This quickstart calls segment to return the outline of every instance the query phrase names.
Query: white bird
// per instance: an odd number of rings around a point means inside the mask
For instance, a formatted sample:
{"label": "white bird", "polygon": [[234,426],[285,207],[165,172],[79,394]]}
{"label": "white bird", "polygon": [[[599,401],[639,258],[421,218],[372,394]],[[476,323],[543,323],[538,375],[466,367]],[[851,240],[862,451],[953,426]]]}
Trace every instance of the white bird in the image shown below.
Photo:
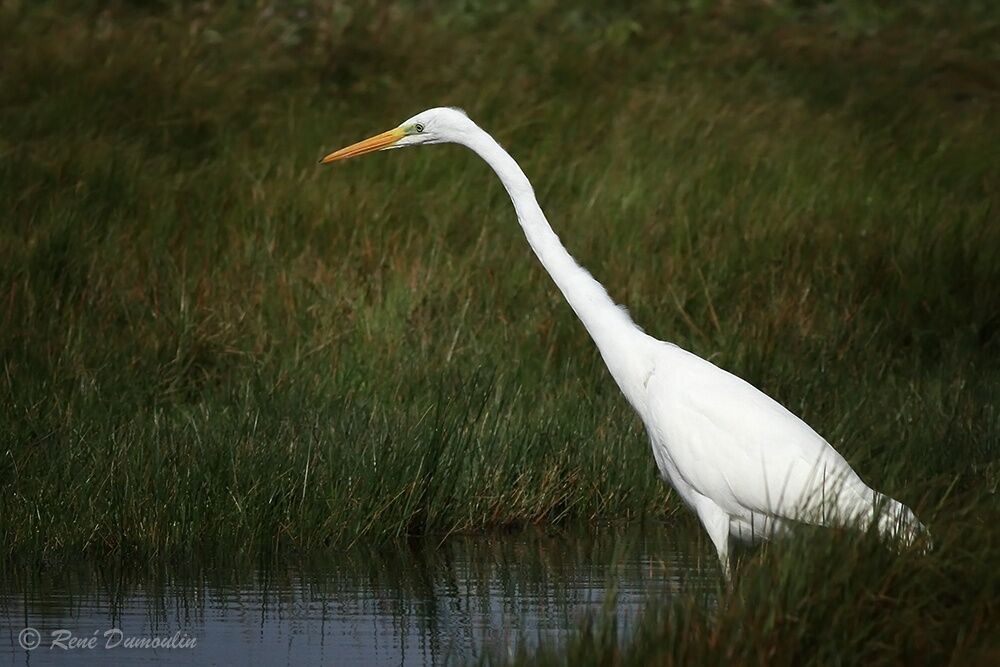
{"label": "white bird", "polygon": [[864,528],[874,523],[882,536],[907,543],[926,530],[908,507],[871,489],[830,444],[786,408],[744,380],[687,351],[647,335],[568,252],[550,226],[537,201],[530,182],[513,158],[459,108],[433,108],[415,115],[397,127],[327,155],[321,161],[322,165],[375,151],[439,143],[458,143],[474,151],[494,170],[508,192],[527,241],[593,339],[614,379],[645,425],[659,471],[700,519],[717,551],[725,575],[729,577],[729,537],[747,541],[763,540],[785,530],[791,522]]}

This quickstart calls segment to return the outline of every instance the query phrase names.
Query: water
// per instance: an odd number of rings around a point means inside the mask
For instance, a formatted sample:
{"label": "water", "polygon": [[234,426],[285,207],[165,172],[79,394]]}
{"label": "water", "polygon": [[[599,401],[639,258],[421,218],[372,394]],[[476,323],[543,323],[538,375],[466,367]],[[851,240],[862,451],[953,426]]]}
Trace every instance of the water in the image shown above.
{"label": "water", "polygon": [[[522,532],[517,534],[425,540],[374,550],[359,548],[322,555],[324,560],[255,567],[244,565],[158,569],[142,572],[83,565],[40,573],[7,572],[0,584],[0,664],[235,664],[434,665],[473,662],[487,653],[513,652],[519,644],[562,640],[575,631],[584,615],[600,613],[603,604],[613,604],[621,627],[626,627],[646,603],[673,595],[681,588],[710,590],[719,581],[716,566],[687,536],[679,543],[677,528],[650,526],[626,531],[610,529],[587,535]],[[20,645],[41,644],[29,652]]]}

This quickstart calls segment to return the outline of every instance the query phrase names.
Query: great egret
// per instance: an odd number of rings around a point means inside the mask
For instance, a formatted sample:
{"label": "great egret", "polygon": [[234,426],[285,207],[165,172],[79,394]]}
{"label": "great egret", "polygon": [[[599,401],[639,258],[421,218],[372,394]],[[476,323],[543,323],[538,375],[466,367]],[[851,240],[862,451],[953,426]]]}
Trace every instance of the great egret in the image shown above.
{"label": "great egret", "polygon": [[729,536],[748,541],[770,538],[794,521],[820,525],[850,525],[865,529],[874,522],[881,535],[910,542],[925,529],[908,507],[869,488],[831,445],[791,412],[744,380],[675,345],[655,339],[642,331],[594,278],[571,257],[549,225],[535,197],[532,186],[514,159],[487,133],[458,108],[434,108],[413,116],[397,127],[327,155],[320,161],[323,165],[375,151],[439,143],[457,143],[470,148],[492,167],[508,192],[527,241],[593,339],[612,376],[645,425],[659,472],[698,516],[717,550],[725,575],[729,576]]}

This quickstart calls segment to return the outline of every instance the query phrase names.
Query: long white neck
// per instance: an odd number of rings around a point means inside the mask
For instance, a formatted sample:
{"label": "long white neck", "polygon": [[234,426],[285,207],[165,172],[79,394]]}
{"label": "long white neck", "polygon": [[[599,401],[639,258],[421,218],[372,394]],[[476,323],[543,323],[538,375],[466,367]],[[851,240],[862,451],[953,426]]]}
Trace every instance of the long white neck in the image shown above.
{"label": "long white neck", "polygon": [[514,159],[486,132],[477,127],[461,141],[486,161],[500,178],[512,201],[520,224],[529,244],[597,345],[612,374],[617,376],[618,360],[624,347],[629,346],[635,336],[646,337],[633,322],[626,311],[612,300],[602,285],[569,254],[549,224],[535,197],[531,183]]}

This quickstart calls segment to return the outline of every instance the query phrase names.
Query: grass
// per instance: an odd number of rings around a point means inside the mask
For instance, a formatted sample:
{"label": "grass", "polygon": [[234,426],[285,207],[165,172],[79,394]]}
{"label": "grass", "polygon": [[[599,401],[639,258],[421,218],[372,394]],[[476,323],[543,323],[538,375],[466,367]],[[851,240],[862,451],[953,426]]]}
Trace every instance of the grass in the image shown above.
{"label": "grass", "polygon": [[969,532],[964,540],[941,543],[930,557],[915,552],[893,554],[875,539],[850,540],[829,531],[810,531],[807,539],[796,538],[755,555],[753,563],[741,570],[733,590],[722,590],[716,595],[692,587],[674,599],[650,602],[638,620],[626,625],[614,616],[612,605],[581,623],[580,630],[562,643],[550,642],[535,648],[522,647],[513,657],[493,653],[480,662],[487,664],[645,665],[729,665],[733,664],[812,665],[864,664],[885,665],[986,665],[995,663],[1000,645],[996,632],[998,582],[995,559],[977,557],[995,551],[997,542],[983,531]]}
{"label": "grass", "polygon": [[655,613],[621,661],[652,659],[644,640],[672,627],[700,651],[671,658],[764,656],[737,653],[741,618],[767,636],[809,650],[796,633],[831,627],[845,636],[881,612],[877,595],[842,626],[800,609],[806,599],[827,610],[838,591],[800,588],[838,575],[852,591],[890,590],[890,611],[922,595],[940,627],[961,636],[935,654],[958,660],[996,606],[976,591],[996,591],[1000,469],[1000,335],[999,16],[987,3],[648,3],[627,11],[599,2],[585,9],[553,0],[509,12],[474,3],[341,3],[316,0],[272,5],[159,3],[6,2],[0,11],[0,175],[0,481],[1,555],[40,563],[76,556],[170,559],[224,551],[312,551],[409,535],[673,515],[679,503],[658,479],[645,439],[582,329],[527,249],[501,186],[476,157],[455,147],[390,153],[323,170],[314,163],[324,152],[385,129],[427,106],[459,104],[512,150],[570,250],[647,329],[738,373],[786,404],[836,445],[867,481],[914,507],[943,546],[925,561],[877,558],[853,580],[837,547],[797,545],[752,556],[738,593],[716,613],[683,606]]}

